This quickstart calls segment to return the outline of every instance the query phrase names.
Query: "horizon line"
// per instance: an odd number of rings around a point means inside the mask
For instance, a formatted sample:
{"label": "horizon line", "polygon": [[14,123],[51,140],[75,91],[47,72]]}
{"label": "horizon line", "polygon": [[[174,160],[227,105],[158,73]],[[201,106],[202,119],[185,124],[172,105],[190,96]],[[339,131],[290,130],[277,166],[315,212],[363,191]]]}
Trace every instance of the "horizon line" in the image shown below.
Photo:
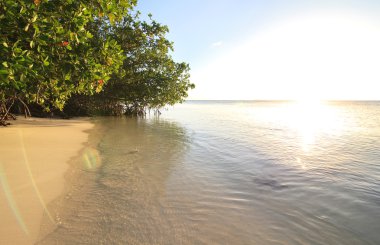
{"label": "horizon line", "polygon": [[[271,102],[275,101],[282,102],[296,102],[301,101],[303,100],[291,99],[185,99],[185,101],[248,101],[267,102]],[[328,99],[324,100],[317,100],[315,101],[326,102],[380,102],[380,99]]]}

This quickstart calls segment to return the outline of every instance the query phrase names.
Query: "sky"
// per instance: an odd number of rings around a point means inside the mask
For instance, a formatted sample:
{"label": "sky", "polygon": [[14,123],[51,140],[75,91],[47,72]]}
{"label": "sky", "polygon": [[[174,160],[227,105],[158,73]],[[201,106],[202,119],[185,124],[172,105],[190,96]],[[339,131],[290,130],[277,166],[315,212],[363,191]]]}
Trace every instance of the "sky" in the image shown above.
{"label": "sky", "polygon": [[195,89],[189,92],[189,99],[250,100],[281,100],[285,99],[298,100],[380,100],[380,27],[380,0],[358,0],[240,0],[230,1],[224,0],[139,0],[137,9],[144,15],[152,13],[155,20],[170,27],[168,39],[174,42],[175,51],[172,55],[175,60],[189,62],[191,69],[191,81],[197,85]]}

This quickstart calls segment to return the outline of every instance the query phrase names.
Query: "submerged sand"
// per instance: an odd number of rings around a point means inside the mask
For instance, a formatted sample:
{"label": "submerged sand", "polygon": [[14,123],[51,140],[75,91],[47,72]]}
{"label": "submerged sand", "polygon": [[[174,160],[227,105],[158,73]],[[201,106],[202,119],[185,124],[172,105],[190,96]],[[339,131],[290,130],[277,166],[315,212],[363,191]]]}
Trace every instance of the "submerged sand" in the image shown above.
{"label": "submerged sand", "polygon": [[88,119],[64,120],[31,118],[12,121],[12,126],[0,127],[0,244],[31,244],[35,243],[39,233],[43,217],[48,217],[53,226],[59,222],[47,205],[60,195],[64,189],[64,174],[69,167],[68,163],[70,159],[78,155],[88,138],[87,130],[94,126]]}

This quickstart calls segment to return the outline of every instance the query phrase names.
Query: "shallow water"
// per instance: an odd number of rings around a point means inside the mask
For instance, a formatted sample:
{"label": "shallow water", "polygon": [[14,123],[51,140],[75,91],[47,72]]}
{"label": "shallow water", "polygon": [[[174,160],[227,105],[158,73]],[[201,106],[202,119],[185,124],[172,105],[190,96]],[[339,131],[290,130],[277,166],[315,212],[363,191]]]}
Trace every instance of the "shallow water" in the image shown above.
{"label": "shallow water", "polygon": [[101,132],[98,144],[84,152],[78,161],[81,179],[58,205],[60,225],[52,232],[41,239],[41,243],[88,244],[380,244],[380,102],[337,102],[325,104],[299,104],[287,102],[220,102],[188,102],[165,111],[159,118],[152,116],[144,119],[102,118],[96,120],[97,128]]}

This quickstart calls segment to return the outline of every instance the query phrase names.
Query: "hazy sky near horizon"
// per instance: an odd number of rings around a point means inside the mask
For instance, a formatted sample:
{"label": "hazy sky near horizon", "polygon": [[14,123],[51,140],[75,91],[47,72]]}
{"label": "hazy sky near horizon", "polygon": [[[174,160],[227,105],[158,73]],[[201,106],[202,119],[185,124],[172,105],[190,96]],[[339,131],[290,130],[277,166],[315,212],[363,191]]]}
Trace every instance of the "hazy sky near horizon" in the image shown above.
{"label": "hazy sky near horizon", "polygon": [[265,0],[241,0],[235,1],[219,0],[191,0],[187,1],[169,0],[152,1],[140,0],[137,8],[145,15],[152,12],[154,19],[169,26],[170,31],[168,38],[175,43],[174,59],[191,63],[191,81],[196,84],[196,89],[190,92],[189,99],[344,99],[380,100],[380,74],[380,1],[372,0]]}

